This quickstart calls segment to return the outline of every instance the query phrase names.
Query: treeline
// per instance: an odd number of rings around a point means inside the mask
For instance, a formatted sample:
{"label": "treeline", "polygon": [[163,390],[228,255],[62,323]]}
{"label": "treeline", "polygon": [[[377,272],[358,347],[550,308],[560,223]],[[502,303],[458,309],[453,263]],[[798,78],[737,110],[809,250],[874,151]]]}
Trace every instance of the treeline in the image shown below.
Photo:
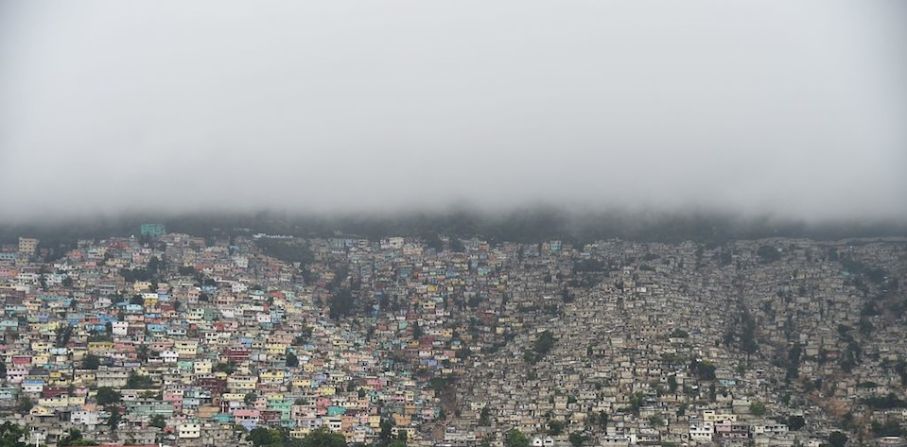
{"label": "treeline", "polygon": [[556,239],[572,242],[584,242],[614,238],[647,242],[677,242],[689,240],[707,243],[722,243],[730,240],[775,237],[807,237],[817,239],[835,239],[860,237],[907,236],[907,224],[900,222],[833,223],[809,225],[800,221],[765,218],[744,218],[731,214],[707,212],[631,212],[617,211],[594,213],[580,213],[552,207],[537,207],[496,214],[463,209],[431,213],[402,213],[391,215],[295,215],[267,212],[248,214],[202,214],[165,216],[155,215],[135,215],[114,219],[48,222],[39,225],[27,224],[0,226],[0,242],[11,243],[24,234],[48,241],[48,246],[56,246],[80,239],[96,239],[137,234],[142,222],[159,222],[165,224],[168,231],[186,233],[204,237],[226,237],[259,232],[307,237],[355,236],[375,240],[391,235],[418,237],[435,242],[438,234],[466,238],[477,237],[494,242],[508,241],[528,243]]}

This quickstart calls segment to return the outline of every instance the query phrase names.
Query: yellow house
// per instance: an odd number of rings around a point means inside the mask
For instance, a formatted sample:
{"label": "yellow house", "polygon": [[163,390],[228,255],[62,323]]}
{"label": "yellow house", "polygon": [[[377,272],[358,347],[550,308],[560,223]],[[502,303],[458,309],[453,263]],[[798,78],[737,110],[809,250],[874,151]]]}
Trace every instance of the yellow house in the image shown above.
{"label": "yellow house", "polygon": [[87,384],[95,382],[95,373],[90,370],[76,370],[74,373],[73,383],[79,385],[83,384]]}
{"label": "yellow house", "polygon": [[36,341],[31,343],[31,349],[33,353],[40,354],[47,353],[53,345],[51,343],[42,341]]}
{"label": "yellow house", "polygon": [[222,394],[222,401],[233,402],[238,402],[243,401],[245,397],[245,393],[226,393]]}
{"label": "yellow house", "polygon": [[204,374],[210,374],[213,368],[211,360],[198,360],[200,361],[195,361],[193,365],[195,374],[199,375]]}
{"label": "yellow house", "polygon": [[287,349],[288,345],[284,343],[269,343],[264,347],[270,355],[280,355],[285,353]]}
{"label": "yellow house", "polygon": [[159,297],[157,293],[142,293],[142,297],[144,301],[144,307],[156,307],[159,301]]}
{"label": "yellow house", "polygon": [[198,341],[186,340],[181,340],[174,343],[174,351],[178,354],[179,358],[193,358],[197,355],[198,345]]}
{"label": "yellow house", "polygon": [[319,395],[324,396],[331,396],[335,395],[336,391],[335,387],[331,386],[324,385],[319,387],[317,391]]}
{"label": "yellow house", "polygon": [[96,355],[104,355],[110,352],[114,349],[114,343],[105,341],[95,341],[88,343],[88,349],[89,353]]}
{"label": "yellow house", "polygon": [[230,390],[235,391],[251,391],[255,389],[257,384],[258,379],[257,377],[239,376],[233,376],[227,378],[227,385]]}
{"label": "yellow house", "polygon": [[381,418],[380,415],[370,415],[368,418],[368,423],[371,428],[376,430],[380,429]]}
{"label": "yellow house", "polygon": [[37,417],[46,416],[53,416],[53,411],[45,407],[39,405],[32,408],[29,413],[32,416],[39,416]]}
{"label": "yellow house", "polygon": [[259,374],[262,383],[279,383],[283,381],[285,376],[284,372],[280,370],[275,370],[273,371],[264,371]]}

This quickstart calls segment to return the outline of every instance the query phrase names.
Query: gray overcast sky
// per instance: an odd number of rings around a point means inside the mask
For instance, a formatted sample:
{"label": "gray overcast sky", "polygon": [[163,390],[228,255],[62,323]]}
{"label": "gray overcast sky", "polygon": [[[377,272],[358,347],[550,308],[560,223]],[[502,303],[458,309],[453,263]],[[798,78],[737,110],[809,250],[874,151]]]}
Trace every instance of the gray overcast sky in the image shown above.
{"label": "gray overcast sky", "polygon": [[140,211],[248,210],[337,211],[438,208],[454,203],[504,208],[541,202],[596,209],[612,206],[674,210],[690,206],[811,219],[867,217],[905,218],[907,210],[907,2],[863,0],[655,1],[420,0],[204,1],[96,1],[60,2],[0,0],[0,220]]}

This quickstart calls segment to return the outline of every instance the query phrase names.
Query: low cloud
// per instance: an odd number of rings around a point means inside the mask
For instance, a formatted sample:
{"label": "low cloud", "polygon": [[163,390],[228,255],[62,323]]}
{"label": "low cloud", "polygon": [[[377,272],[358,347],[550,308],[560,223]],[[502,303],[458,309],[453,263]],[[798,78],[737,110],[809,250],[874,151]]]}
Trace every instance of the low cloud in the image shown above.
{"label": "low cloud", "polygon": [[747,215],[768,214],[800,219],[904,219],[907,215],[907,9],[902,2],[774,1],[615,2],[471,1],[447,2],[402,1],[232,2],[87,1],[75,5],[25,1],[4,3],[0,16],[0,220],[14,221],[129,213],[271,210],[308,213],[437,210],[464,204],[488,211],[542,204],[585,210],[713,210]]}

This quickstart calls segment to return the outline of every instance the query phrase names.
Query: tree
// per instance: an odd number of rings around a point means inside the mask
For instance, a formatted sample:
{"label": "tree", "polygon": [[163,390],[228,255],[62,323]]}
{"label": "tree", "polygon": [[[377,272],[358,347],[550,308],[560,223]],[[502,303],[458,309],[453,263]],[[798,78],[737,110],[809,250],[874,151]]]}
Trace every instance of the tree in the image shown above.
{"label": "tree", "polygon": [[598,423],[601,429],[606,429],[609,419],[609,415],[603,410],[602,409],[599,413],[598,418]]}
{"label": "tree", "polygon": [[152,416],[151,421],[149,425],[162,429],[166,428],[166,421],[163,415],[156,415]]}
{"label": "tree", "polygon": [[382,441],[386,442],[390,440],[392,435],[392,430],[394,423],[392,419],[387,419],[383,418],[380,422],[380,430],[379,437]]}
{"label": "tree", "polygon": [[95,398],[98,404],[104,406],[121,402],[122,397],[120,393],[110,387],[100,387],[97,391]]}
{"label": "tree", "polygon": [[759,401],[755,401],[750,404],[750,411],[753,415],[758,416],[763,416],[766,412],[766,408],[765,404]]}
{"label": "tree", "polygon": [[110,410],[110,414],[108,420],[108,425],[112,431],[116,431],[119,425],[121,418],[119,408],[114,407]]}
{"label": "tree", "polygon": [[5,362],[2,360],[0,360],[0,380],[6,379],[7,375],[7,368]]}
{"label": "tree", "polygon": [[672,331],[670,335],[671,338],[688,338],[689,334],[685,331],[681,329],[677,328]]}
{"label": "tree", "polygon": [[667,380],[670,392],[675,393],[678,388],[678,383],[675,375],[670,375]]}
{"label": "tree", "polygon": [[138,374],[133,370],[129,375],[127,381],[127,388],[152,388],[154,385],[153,381],[150,377]]}
{"label": "tree", "polygon": [[293,352],[288,350],[286,354],[286,366],[289,367],[294,368],[299,366],[299,362],[298,358]]}
{"label": "tree", "polygon": [[248,438],[256,447],[265,446],[278,446],[282,444],[282,440],[279,432],[265,427],[257,427],[249,432]]}
{"label": "tree", "polygon": [[546,330],[537,336],[534,342],[532,351],[528,351],[524,353],[524,360],[531,363],[535,363],[544,357],[553,347],[556,339],[550,331]]}
{"label": "tree", "polygon": [[828,441],[831,447],[843,447],[846,445],[848,438],[846,435],[839,431],[836,431],[831,433],[828,437]]}
{"label": "tree", "polygon": [[301,329],[300,333],[296,336],[293,342],[293,346],[301,346],[307,343],[313,332],[312,328],[307,326]]}
{"label": "tree", "polygon": [[18,413],[24,414],[28,413],[34,406],[34,404],[30,398],[24,397],[17,406]]}
{"label": "tree", "polygon": [[797,415],[792,415],[787,418],[787,425],[791,431],[797,431],[805,426],[805,420],[803,416]]}
{"label": "tree", "polygon": [[301,447],[347,447],[347,444],[343,435],[338,433],[333,433],[322,428],[312,431],[301,440]]}
{"label": "tree", "polygon": [[585,443],[587,439],[586,435],[581,432],[574,432],[569,435],[569,441],[573,447],[581,447]]}
{"label": "tree", "polygon": [[563,433],[563,431],[565,424],[563,421],[555,420],[550,420],[547,425],[548,425],[547,435],[548,434],[552,436],[557,436]]}
{"label": "tree", "polygon": [[8,421],[1,424],[0,427],[0,447],[27,447],[27,443],[20,441],[27,432],[21,427]]}
{"label": "tree", "polygon": [[236,365],[231,360],[227,362],[221,362],[215,365],[216,366],[212,369],[216,372],[223,372],[227,374],[232,374],[235,370]]}
{"label": "tree", "polygon": [[66,436],[65,436],[58,441],[58,446],[63,447],[88,446],[95,446],[99,443],[90,440],[84,439],[82,434],[80,430],[76,429],[72,429],[67,432]]}
{"label": "tree", "polygon": [[488,406],[487,405],[482,408],[482,409],[480,413],[479,424],[481,426],[489,426],[490,424],[490,410]]}
{"label": "tree", "polygon": [[82,364],[82,368],[89,370],[97,370],[99,366],[100,362],[99,358],[95,355],[91,354],[87,354],[83,359]]}
{"label": "tree", "polygon": [[767,245],[762,245],[757,249],[757,253],[762,263],[770,263],[781,259],[781,252],[777,249],[771,246]]}
{"label": "tree", "polygon": [[257,395],[253,392],[248,392],[244,397],[244,403],[248,406],[252,405],[257,399]]}
{"label": "tree", "polygon": [[515,428],[510,430],[506,433],[504,443],[506,447],[529,447],[530,442],[526,435],[517,429]]}

